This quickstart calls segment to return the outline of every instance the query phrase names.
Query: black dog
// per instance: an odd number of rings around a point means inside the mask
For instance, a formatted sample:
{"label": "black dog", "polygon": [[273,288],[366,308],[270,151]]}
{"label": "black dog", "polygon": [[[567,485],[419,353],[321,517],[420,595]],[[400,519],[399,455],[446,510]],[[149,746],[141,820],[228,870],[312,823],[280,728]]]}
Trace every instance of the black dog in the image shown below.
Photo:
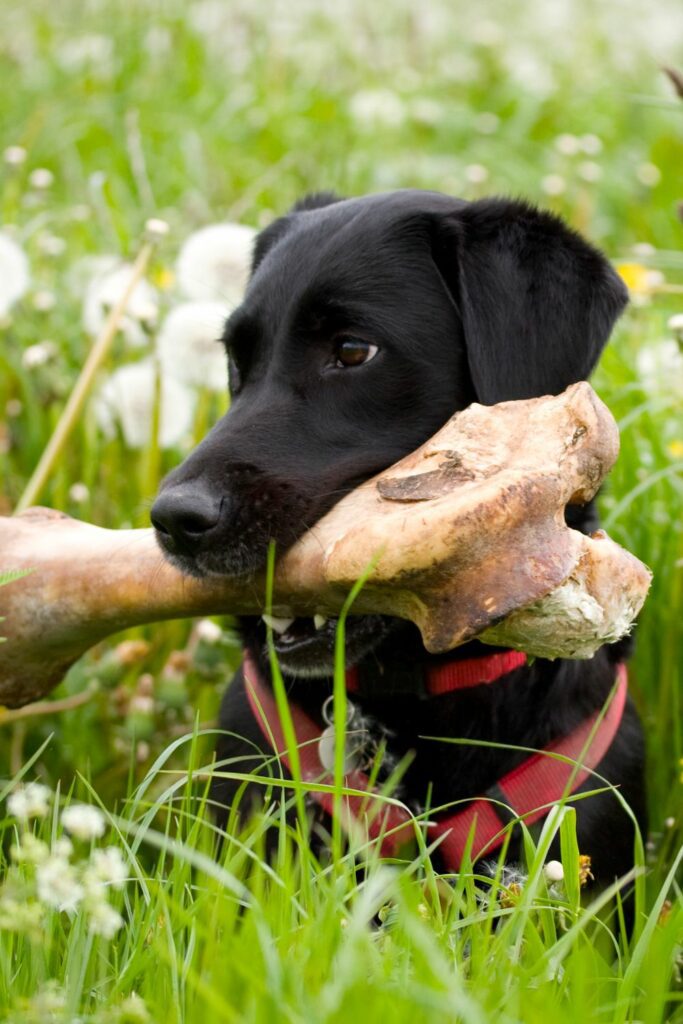
{"label": "black dog", "polygon": [[[174,563],[190,574],[242,574],[263,568],[270,539],[283,551],[347,492],[425,442],[456,411],[475,401],[485,404],[556,393],[590,374],[626,300],[625,287],[601,254],[554,216],[521,202],[499,199],[465,202],[439,194],[412,190],[348,200],[325,194],[309,196],[258,236],[247,295],[224,329],[233,405],[198,448],[165,480],[151,514],[161,546]],[[604,647],[588,662],[536,660],[493,683],[421,700],[418,681],[405,685],[405,666],[424,667],[493,653],[475,641],[444,659],[428,655],[414,626],[399,621],[371,615],[348,620],[346,664],[360,666],[366,684],[357,704],[380,726],[394,760],[413,750],[414,758],[402,780],[401,797],[413,807],[437,806],[485,793],[528,755],[510,750],[438,743],[420,737],[449,736],[539,749],[570,733],[606,701],[627,645]],[[320,722],[322,701],[330,691],[335,624],[297,620],[276,638],[277,655],[292,699]],[[607,883],[632,865],[634,828],[613,794],[605,793],[577,803],[579,848],[591,856],[595,878]],[[616,736],[596,770],[615,784],[644,825],[643,744],[638,718],[628,702]],[[221,721],[230,734],[219,749],[220,758],[246,757],[245,770],[253,763],[254,747],[272,754],[247,700],[242,671],[225,692]],[[245,647],[266,678],[265,628],[259,619],[243,621]],[[569,524],[588,533],[598,525],[593,507],[568,509]],[[235,788],[224,781],[215,783],[216,800],[229,806]],[[597,788],[589,778],[582,789]]]}

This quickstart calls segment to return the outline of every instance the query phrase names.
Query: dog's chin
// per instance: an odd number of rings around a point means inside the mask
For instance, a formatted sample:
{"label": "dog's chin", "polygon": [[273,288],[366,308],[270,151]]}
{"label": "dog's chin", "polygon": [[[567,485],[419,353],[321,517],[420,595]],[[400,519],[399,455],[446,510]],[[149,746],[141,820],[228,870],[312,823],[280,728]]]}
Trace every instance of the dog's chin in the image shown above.
{"label": "dog's chin", "polygon": [[174,549],[171,543],[156,532],[157,543],[165,559],[185,575],[197,578],[220,577],[232,578],[252,575],[262,569],[266,561],[267,545],[265,552],[243,548],[218,551],[209,550],[192,555],[187,555]]}
{"label": "dog's chin", "polygon": [[[284,632],[273,634],[273,645],[280,669],[285,675],[301,678],[318,678],[329,677],[334,674],[336,642],[338,619],[330,619],[318,629],[311,618],[296,618]],[[350,668],[357,664],[383,641],[389,633],[400,624],[400,620],[378,615],[348,617],[345,626],[345,667]],[[264,641],[263,654],[267,657],[267,647]]]}

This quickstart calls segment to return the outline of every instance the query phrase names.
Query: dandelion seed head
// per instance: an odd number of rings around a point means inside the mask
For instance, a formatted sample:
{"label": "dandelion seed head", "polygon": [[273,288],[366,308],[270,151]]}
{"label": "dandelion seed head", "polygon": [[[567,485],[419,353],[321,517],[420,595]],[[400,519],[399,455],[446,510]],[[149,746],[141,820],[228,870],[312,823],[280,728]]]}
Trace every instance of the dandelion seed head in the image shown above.
{"label": "dandelion seed head", "polygon": [[4,317],[18,300],[23,297],[30,285],[30,275],[28,258],[22,249],[7,232],[0,230],[0,317]]}
{"label": "dandelion seed head", "polygon": [[[129,287],[133,267],[128,263],[122,263],[115,258],[104,257],[94,263],[94,275],[87,286],[83,307],[83,326],[91,336],[99,335],[112,308],[118,304]],[[130,347],[144,347],[147,343],[147,336],[142,326],[152,326],[158,315],[158,298],[156,289],[143,278],[133,287],[119,328]]]}
{"label": "dandelion seed head", "polygon": [[225,304],[217,302],[193,302],[181,304],[171,311],[162,324],[156,339],[156,349],[163,375],[195,387],[221,392],[226,392],[228,381],[227,361],[224,348],[218,341],[222,332],[229,309]]}
{"label": "dandelion seed head", "polygon": [[[109,439],[116,435],[117,424],[121,429],[126,445],[134,450],[149,446],[154,417],[154,409],[157,396],[157,371],[152,360],[148,359],[136,363],[124,365],[115,370],[101,387],[94,400],[94,412],[101,429]],[[164,449],[175,447],[190,435],[196,397],[187,387],[167,375],[161,374],[160,403],[159,444]]]}
{"label": "dandelion seed head", "polygon": [[207,225],[189,236],[182,246],[176,264],[176,275],[178,287],[184,296],[196,301],[221,302],[230,306],[236,305],[242,300],[250,272],[256,230],[246,225],[233,223]]}

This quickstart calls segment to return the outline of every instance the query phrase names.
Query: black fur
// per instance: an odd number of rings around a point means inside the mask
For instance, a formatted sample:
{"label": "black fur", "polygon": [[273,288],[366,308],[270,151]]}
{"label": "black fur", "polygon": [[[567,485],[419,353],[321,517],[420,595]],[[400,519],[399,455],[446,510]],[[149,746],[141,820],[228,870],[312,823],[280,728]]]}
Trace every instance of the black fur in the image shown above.
{"label": "black fur", "polygon": [[[405,191],[345,201],[325,192],[308,198],[258,236],[250,285],[243,303],[227,322],[224,339],[231,363],[232,408],[184,463],[165,480],[152,514],[163,548],[175,563],[193,574],[236,574],[262,569],[270,539],[286,548],[345,493],[426,441],[455,411],[475,401],[488,403],[558,392],[590,374],[626,300],[625,288],[602,255],[554,216],[520,202],[495,198],[469,203],[436,193]],[[346,658],[379,680],[361,700],[364,709],[391,730],[393,754],[416,753],[403,781],[402,797],[421,807],[431,788],[431,806],[480,794],[524,756],[513,752],[427,741],[422,736],[465,737],[538,748],[571,730],[606,699],[626,645],[604,648],[588,662],[538,660],[496,684],[429,700],[389,694],[393,665],[432,661],[413,626],[378,617],[350,619]],[[592,856],[595,876],[603,883],[626,871],[632,862],[633,830],[614,796],[605,794],[577,804],[581,851]],[[329,688],[334,628],[329,625],[293,652],[281,651],[281,663],[292,696],[316,718]],[[629,703],[619,734],[598,770],[616,784],[644,824],[643,747],[639,722]],[[232,733],[218,748],[222,759],[267,749],[246,701],[240,672],[223,699],[222,724]],[[361,366],[338,366],[339,340],[350,336],[377,347],[377,354]],[[245,641],[267,674],[262,623],[252,618],[243,622]],[[568,512],[573,526],[590,531],[597,525],[593,506]],[[213,793],[220,803],[230,804],[234,787],[218,780]],[[450,656],[465,657],[491,652],[474,642]]]}

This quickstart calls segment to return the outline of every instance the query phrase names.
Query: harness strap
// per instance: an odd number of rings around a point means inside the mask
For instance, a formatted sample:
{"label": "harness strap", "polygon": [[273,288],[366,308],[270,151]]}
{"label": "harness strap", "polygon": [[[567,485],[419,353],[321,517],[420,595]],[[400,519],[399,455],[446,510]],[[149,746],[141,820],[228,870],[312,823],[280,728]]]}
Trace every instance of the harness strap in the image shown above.
{"label": "harness strap", "polygon": [[[548,813],[551,805],[578,789],[605,755],[619,728],[627,695],[627,674],[625,664],[617,667],[618,686],[604,715],[600,709],[588,717],[573,731],[528,758],[504,776],[486,793],[470,802],[463,808],[428,825],[429,840],[441,839],[440,850],[447,869],[454,872],[459,869],[470,835],[472,860],[491,853],[504,841],[506,824],[513,818],[523,818],[527,825],[538,821]],[[408,809],[381,799],[364,771],[354,770],[344,777],[345,788],[359,792],[342,796],[341,804],[342,825],[349,832],[367,833],[372,840],[379,840],[382,854],[389,857],[414,836],[414,820]],[[290,772],[291,768],[276,702],[271,689],[261,678],[254,660],[245,652],[243,669],[247,696],[252,710],[267,742]],[[301,708],[290,702],[290,711],[296,735],[303,781],[331,785],[333,780],[320,761],[317,745],[323,731]],[[332,817],[334,813],[334,793],[325,790],[311,792],[310,797]]]}

